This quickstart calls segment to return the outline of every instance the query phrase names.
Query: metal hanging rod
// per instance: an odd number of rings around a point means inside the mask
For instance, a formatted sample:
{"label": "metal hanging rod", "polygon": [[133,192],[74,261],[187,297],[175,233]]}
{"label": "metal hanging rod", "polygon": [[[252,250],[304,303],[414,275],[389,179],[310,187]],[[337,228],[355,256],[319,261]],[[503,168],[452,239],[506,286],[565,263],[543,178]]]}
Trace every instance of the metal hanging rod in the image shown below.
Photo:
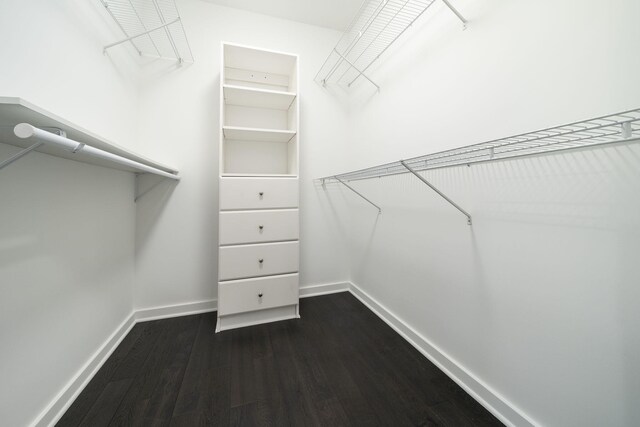
{"label": "metal hanging rod", "polygon": [[18,154],[22,153],[26,150],[32,151],[36,145],[46,144],[62,148],[73,153],[83,153],[98,158],[107,160],[117,164],[129,167],[141,172],[154,174],[179,181],[180,177],[176,175],[108,152],[64,137],[33,126],[27,123],[22,123],[15,126],[14,132],[17,137],[24,139],[31,139],[37,141],[32,145]]}
{"label": "metal hanging rod", "polygon": [[[316,75],[315,81],[322,84],[335,83],[351,86],[358,78],[362,76],[379,88],[366,74],[367,70],[436,0],[365,0],[361,8],[348,26]],[[453,6],[448,0],[442,1],[462,22],[466,27],[467,21]]]}
{"label": "metal hanging rod", "polygon": [[[517,135],[407,159],[403,161],[417,172],[443,168],[476,164],[545,154],[605,145],[640,141],[640,108],[618,113]],[[408,173],[402,162],[398,161],[335,175],[346,182],[364,179]],[[319,179],[330,181],[334,179],[333,175]]]}
{"label": "metal hanging rod", "polygon": [[193,55],[176,5],[174,0],[99,0],[116,24],[124,34],[125,38],[104,47],[104,51],[114,46],[129,42],[139,55],[157,58],[177,60],[181,64],[185,62],[193,62]]}

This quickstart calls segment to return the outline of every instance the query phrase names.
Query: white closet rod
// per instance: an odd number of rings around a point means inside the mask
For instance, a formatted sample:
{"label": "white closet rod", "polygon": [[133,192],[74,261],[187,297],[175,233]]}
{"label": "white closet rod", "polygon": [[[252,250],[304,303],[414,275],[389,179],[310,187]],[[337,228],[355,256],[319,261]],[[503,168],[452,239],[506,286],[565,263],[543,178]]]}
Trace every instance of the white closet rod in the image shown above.
{"label": "white closet rod", "polygon": [[62,148],[73,153],[81,152],[91,156],[107,160],[115,163],[133,168],[140,171],[157,175],[176,180],[181,179],[177,175],[149,166],[143,164],[103,150],[54,134],[33,126],[27,123],[22,123],[15,126],[14,132],[17,137],[24,139],[28,139],[33,138],[42,143]]}

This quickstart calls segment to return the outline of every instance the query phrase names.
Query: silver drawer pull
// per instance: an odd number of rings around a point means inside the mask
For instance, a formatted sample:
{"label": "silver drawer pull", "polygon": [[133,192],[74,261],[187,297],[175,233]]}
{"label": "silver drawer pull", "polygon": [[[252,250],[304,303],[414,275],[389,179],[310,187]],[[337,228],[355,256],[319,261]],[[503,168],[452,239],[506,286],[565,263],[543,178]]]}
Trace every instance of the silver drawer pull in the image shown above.
{"label": "silver drawer pull", "polygon": [[264,194],[264,192],[259,192],[259,196],[262,197]]}
{"label": "silver drawer pull", "polygon": [[258,226],[259,230],[263,230],[264,228],[264,226],[262,225],[260,225]]}
{"label": "silver drawer pull", "polygon": [[264,260],[264,258],[263,260],[262,258],[258,260],[260,264],[262,264]]}
{"label": "silver drawer pull", "polygon": [[262,298],[263,297],[263,293],[261,291],[258,295],[259,298]]}

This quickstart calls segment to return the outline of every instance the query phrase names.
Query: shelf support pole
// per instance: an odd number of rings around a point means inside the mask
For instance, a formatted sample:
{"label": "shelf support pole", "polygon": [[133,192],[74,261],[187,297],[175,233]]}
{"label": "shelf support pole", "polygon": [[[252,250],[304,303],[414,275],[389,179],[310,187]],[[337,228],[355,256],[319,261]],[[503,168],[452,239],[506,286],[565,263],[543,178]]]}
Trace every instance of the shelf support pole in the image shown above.
{"label": "shelf support pole", "polygon": [[378,213],[381,214],[381,208],[363,195],[353,188],[346,183],[338,177],[334,175],[334,178],[346,187],[366,201],[378,209]]}
{"label": "shelf support pole", "polygon": [[458,17],[463,24],[465,29],[466,27],[468,22],[460,12],[447,0],[442,0],[445,5]]}
{"label": "shelf support pole", "polygon": [[[378,92],[380,91],[380,87],[367,76],[364,72],[359,69],[336,49],[334,47],[334,51],[346,62],[355,70],[362,76],[368,80],[368,81],[376,87]],[[351,84],[350,82],[349,85]]]}
{"label": "shelf support pole", "polygon": [[463,209],[457,204],[431,184],[425,178],[419,174],[402,160],[399,162],[410,172],[414,175],[421,181],[428,186],[453,206],[467,217],[467,223],[472,226],[472,219],[470,214]]}

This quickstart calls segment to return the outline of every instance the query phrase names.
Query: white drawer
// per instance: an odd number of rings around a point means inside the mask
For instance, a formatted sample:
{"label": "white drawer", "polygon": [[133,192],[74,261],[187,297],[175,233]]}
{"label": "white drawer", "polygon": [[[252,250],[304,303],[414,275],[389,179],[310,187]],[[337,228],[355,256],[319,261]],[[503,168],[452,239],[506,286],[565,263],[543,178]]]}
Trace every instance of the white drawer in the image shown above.
{"label": "white drawer", "polygon": [[221,178],[220,187],[220,210],[251,209],[298,208],[298,179],[288,178]]}
{"label": "white drawer", "polygon": [[297,240],[299,236],[298,213],[298,209],[294,210],[241,211],[225,212],[221,212],[219,222],[219,245],[253,243],[270,242],[288,240]]}
{"label": "white drawer", "polygon": [[223,316],[243,312],[267,309],[275,307],[294,305],[298,303],[298,273],[288,275],[221,282],[218,287],[218,306],[219,316]]}
{"label": "white drawer", "polygon": [[293,273],[298,271],[299,258],[299,246],[297,242],[288,242],[235,246],[219,247],[219,267],[219,281],[288,273]]}

